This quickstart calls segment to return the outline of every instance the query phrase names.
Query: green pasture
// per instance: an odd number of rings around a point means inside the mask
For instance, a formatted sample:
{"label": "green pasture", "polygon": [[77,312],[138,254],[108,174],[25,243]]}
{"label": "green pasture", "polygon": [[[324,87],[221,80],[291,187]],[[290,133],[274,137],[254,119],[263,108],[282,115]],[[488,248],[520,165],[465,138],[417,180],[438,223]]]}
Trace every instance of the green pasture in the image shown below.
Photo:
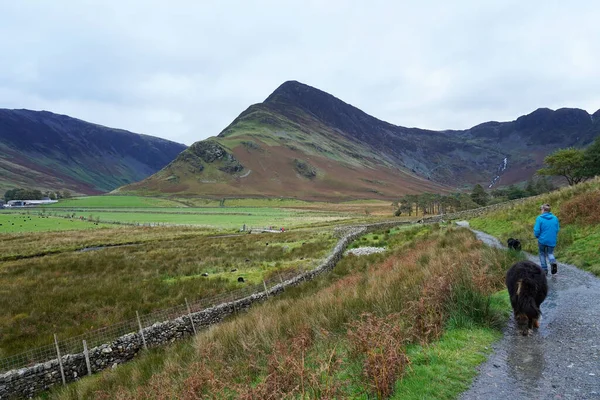
{"label": "green pasture", "polygon": [[53,217],[42,217],[38,215],[28,214],[30,215],[11,212],[9,213],[0,213],[0,234],[7,233],[29,232],[60,231],[90,229],[100,228],[107,225],[102,223],[96,224],[92,222]]}
{"label": "green pasture", "polygon": [[166,198],[129,195],[103,195],[101,196],[91,196],[62,199],[58,202],[44,207],[49,209],[62,208],[74,209],[81,208],[139,208],[143,209],[152,208],[171,208],[183,210],[188,207],[192,208],[239,207],[283,208],[306,207],[325,209],[334,209],[341,206],[362,205],[369,205],[388,206],[390,202],[378,200],[356,200],[338,203],[314,202],[290,198],[236,198],[214,199],[195,197],[180,197]]}
{"label": "green pasture", "polygon": [[240,229],[244,224],[247,228],[272,226],[288,228],[293,227],[306,226],[310,224],[344,220],[351,217],[346,213],[292,210],[276,208],[217,208],[187,209],[182,212],[175,209],[144,209],[120,210],[113,208],[109,210],[93,209],[60,210],[58,209],[39,211],[53,216],[68,217],[75,220],[82,218],[105,223],[140,224],[189,225],[219,229]]}

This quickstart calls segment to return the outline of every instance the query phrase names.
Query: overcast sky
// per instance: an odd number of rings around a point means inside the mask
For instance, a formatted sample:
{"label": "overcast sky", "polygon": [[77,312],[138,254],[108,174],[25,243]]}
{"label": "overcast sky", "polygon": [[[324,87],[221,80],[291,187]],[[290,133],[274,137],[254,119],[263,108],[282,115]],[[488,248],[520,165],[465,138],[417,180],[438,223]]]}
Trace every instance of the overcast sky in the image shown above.
{"label": "overcast sky", "polygon": [[216,135],[251,104],[261,102],[285,80],[297,80],[330,93],[376,117],[398,125],[434,129],[464,129],[488,120],[509,121],[540,107],[578,107],[593,113],[600,108],[600,3],[593,1],[502,1],[492,5],[482,1],[311,1],[105,0],[97,1],[75,0],[0,0],[0,108],[42,109],[109,126],[162,137],[187,144]]}

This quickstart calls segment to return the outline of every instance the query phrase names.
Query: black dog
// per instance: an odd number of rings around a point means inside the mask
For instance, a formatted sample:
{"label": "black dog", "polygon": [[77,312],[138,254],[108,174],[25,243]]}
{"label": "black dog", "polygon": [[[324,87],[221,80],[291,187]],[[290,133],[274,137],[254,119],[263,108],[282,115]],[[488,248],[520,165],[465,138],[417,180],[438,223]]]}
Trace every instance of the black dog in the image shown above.
{"label": "black dog", "polygon": [[540,306],[547,296],[548,288],[546,276],[542,269],[535,263],[528,261],[519,261],[512,266],[507,273],[506,278],[506,284],[510,297],[511,304],[514,312],[514,316],[519,330],[525,336],[529,335],[534,327],[539,328],[539,319],[541,315]]}
{"label": "black dog", "polygon": [[509,238],[507,242],[508,248],[511,249],[519,251],[521,251],[521,242],[517,239]]}

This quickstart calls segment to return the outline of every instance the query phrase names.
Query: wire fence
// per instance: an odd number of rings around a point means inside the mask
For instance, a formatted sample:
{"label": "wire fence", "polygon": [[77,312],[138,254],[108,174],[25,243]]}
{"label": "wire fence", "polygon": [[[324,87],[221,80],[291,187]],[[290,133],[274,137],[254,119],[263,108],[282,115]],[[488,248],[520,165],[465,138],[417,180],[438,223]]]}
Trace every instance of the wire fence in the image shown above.
{"label": "wire fence", "polygon": [[168,308],[157,310],[147,314],[140,314],[138,319],[134,318],[101,328],[89,331],[79,335],[58,340],[54,343],[34,348],[18,354],[0,358],[0,373],[31,366],[57,359],[57,346],[61,356],[80,353],[84,352],[84,340],[88,350],[106,343],[110,343],[118,338],[127,334],[139,332],[141,323],[142,328],[147,328],[156,323],[164,322],[189,315],[188,306],[191,312],[195,313],[225,303],[232,302],[256,294],[260,293],[297,276],[305,272],[304,270],[288,270],[273,275],[258,284],[248,285],[242,288],[208,297],[201,297],[190,302]]}

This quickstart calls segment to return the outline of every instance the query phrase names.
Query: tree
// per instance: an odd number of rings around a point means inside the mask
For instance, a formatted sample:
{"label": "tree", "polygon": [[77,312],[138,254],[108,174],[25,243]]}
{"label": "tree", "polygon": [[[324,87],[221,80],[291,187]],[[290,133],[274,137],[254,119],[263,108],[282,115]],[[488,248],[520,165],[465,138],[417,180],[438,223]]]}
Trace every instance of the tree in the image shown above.
{"label": "tree", "polygon": [[592,177],[600,174],[600,136],[598,136],[594,142],[584,151],[584,165],[585,173],[588,177]]}
{"label": "tree", "polygon": [[538,175],[553,176],[562,176],[566,178],[569,185],[572,186],[584,180],[589,176],[585,171],[584,152],[581,150],[572,148],[560,149],[549,155],[544,159],[544,163],[548,166],[537,171]]}
{"label": "tree", "polygon": [[17,188],[6,191],[4,195],[5,201],[16,200],[40,200],[44,197],[40,190]]}
{"label": "tree", "polygon": [[471,194],[471,198],[473,201],[481,206],[485,206],[487,204],[489,197],[488,193],[486,192],[480,184],[476,184],[473,189],[473,190]]}
{"label": "tree", "polygon": [[510,185],[507,190],[508,190],[508,194],[507,195],[509,200],[512,200],[521,198],[526,197],[528,196],[527,192],[515,185]]}
{"label": "tree", "polygon": [[554,190],[552,183],[548,180],[546,176],[542,176],[537,179],[537,180],[535,184],[535,189],[537,193],[537,194],[541,194],[550,192],[550,191]]}
{"label": "tree", "polygon": [[526,184],[525,191],[527,196],[533,196],[537,194],[538,194],[534,183],[533,177],[530,177]]}

